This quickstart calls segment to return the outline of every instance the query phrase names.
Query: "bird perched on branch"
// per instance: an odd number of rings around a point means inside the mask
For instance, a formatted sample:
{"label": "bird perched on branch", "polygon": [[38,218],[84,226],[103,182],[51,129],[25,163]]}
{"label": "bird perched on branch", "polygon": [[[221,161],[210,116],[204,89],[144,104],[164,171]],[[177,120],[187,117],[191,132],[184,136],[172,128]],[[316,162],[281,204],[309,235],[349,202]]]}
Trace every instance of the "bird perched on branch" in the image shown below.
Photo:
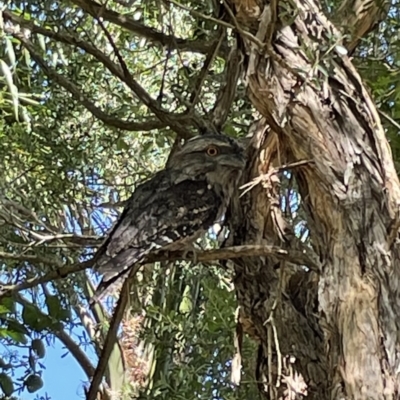
{"label": "bird perched on branch", "polygon": [[96,298],[110,285],[118,279],[127,275],[133,265],[138,263],[153,250],[181,250],[192,243],[217,222],[221,222],[225,212],[245,166],[245,158],[244,149],[233,139],[219,134],[208,134],[189,139],[182,148],[172,155],[165,169],[157,173],[153,178],[138,186],[126,205],[122,214],[106,240],[95,255],[94,267],[103,274],[103,279],[96,291]]}

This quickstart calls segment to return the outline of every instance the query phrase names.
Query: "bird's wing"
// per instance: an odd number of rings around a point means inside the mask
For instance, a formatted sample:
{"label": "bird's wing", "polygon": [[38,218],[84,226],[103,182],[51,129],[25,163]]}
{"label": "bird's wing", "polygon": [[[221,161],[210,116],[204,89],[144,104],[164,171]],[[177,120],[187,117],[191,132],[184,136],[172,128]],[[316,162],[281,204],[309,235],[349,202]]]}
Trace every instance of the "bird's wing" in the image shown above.
{"label": "bird's wing", "polygon": [[[105,272],[104,266],[113,258],[115,258],[130,246],[133,250],[137,247],[138,250],[136,258],[140,258],[139,246],[134,246],[140,236],[138,230],[140,223],[141,215],[146,208],[155,202],[162,192],[170,187],[170,180],[168,175],[162,170],[151,179],[138,186],[130,198],[129,198],[123,211],[119,218],[109,233],[106,239],[96,253],[93,260],[95,268],[101,272]],[[135,258],[134,252],[132,251],[131,256]],[[117,260],[114,261],[118,264]]]}
{"label": "bird's wing", "polygon": [[132,196],[120,218],[107,239],[99,250],[95,257],[95,263],[98,270],[104,274],[102,286],[110,284],[126,273],[131,266],[139,261],[153,249],[159,249],[188,237],[194,236],[197,232],[206,230],[215,222],[221,205],[221,199],[205,180],[184,180],[175,184],[169,175],[162,171],[151,180],[138,187]]}

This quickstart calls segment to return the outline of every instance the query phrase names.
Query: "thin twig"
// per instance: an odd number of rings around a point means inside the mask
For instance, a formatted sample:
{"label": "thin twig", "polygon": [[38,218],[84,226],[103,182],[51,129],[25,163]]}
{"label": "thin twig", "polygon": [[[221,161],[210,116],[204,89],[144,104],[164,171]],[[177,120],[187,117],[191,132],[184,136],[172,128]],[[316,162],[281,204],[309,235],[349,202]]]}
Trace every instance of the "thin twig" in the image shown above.
{"label": "thin twig", "polygon": [[291,163],[283,165],[279,167],[271,169],[268,173],[260,175],[249,182],[241,186],[240,189],[245,189],[240,195],[240,197],[244,196],[248,192],[256,186],[262,182],[270,180],[272,176],[276,174],[285,170],[299,167],[315,162],[312,160],[303,160]]}
{"label": "thin twig", "polygon": [[[42,69],[47,76],[68,91],[73,97],[96,117],[104,123],[110,126],[129,131],[149,130],[149,128],[154,129],[160,126],[160,123],[146,122],[141,123],[132,121],[124,121],[111,116],[105,113],[92,102],[81,92],[80,88],[50,67],[39,54],[36,50],[34,45],[29,39],[25,38],[24,34],[14,27],[6,27],[5,31],[20,41],[29,52],[32,58]],[[164,127],[166,124],[164,121]]]}
{"label": "thin twig", "polygon": [[212,124],[218,131],[224,125],[228,117],[231,107],[236,95],[239,79],[243,65],[243,56],[240,50],[236,46],[230,53],[224,69],[224,79],[218,92],[212,112],[211,111],[212,119],[211,117]]}
{"label": "thin twig", "polygon": [[[105,113],[87,98],[75,84],[56,72],[55,70],[48,65],[36,50],[34,44],[28,39],[14,26],[7,26],[4,31],[20,41],[29,52],[32,58],[42,69],[48,77],[59,84],[65,89],[72,94],[74,98],[92,113],[96,117],[107,125],[130,131],[136,131],[146,129],[148,130],[149,125],[153,126],[150,122],[146,123],[140,123],[120,120],[110,116]],[[103,54],[103,56],[100,61],[108,60],[107,64],[104,64],[110,71],[124,82],[140,100],[144,104],[157,116],[164,126],[169,126],[183,138],[191,137],[191,134],[187,127],[188,123],[181,122],[181,119],[161,108],[158,104],[140,84],[132,78],[131,74],[127,73],[127,69],[123,71]],[[95,53],[99,56],[99,50]],[[161,125],[157,122],[157,126]],[[182,118],[187,119],[187,116]]]}
{"label": "thin twig", "polygon": [[158,102],[161,106],[163,99],[164,95],[164,91],[166,79],[168,68],[168,64],[171,54],[171,50],[172,49],[168,48],[166,56],[164,62],[164,66],[161,81],[159,92],[157,99]]}
{"label": "thin twig", "polygon": [[[274,317],[274,313],[277,305],[277,299],[275,299],[274,303],[273,303],[269,317],[263,324],[264,326],[269,324],[269,329],[273,328],[272,329],[273,336],[275,345],[276,356],[277,362],[277,373],[276,387],[280,387],[280,381],[282,374],[282,354],[280,350],[280,346],[278,336],[277,330]],[[269,334],[269,341],[271,341],[271,338]]]}
{"label": "thin twig", "polygon": [[[177,38],[173,36],[167,35],[153,28],[144,25],[130,17],[127,14],[123,15],[115,11],[109,9],[104,6],[89,0],[72,0],[72,2],[80,7],[93,17],[99,16],[100,9],[101,11],[101,17],[105,20],[123,28],[131,32],[140,37],[146,38],[150,41],[162,44],[164,46],[173,46],[182,51],[186,51],[202,53],[207,53],[211,44],[206,41]],[[228,50],[226,46],[224,50]]]}
{"label": "thin twig", "polygon": [[397,122],[391,117],[386,113],[378,109],[378,113],[382,116],[395,127],[400,131],[400,124]]}
{"label": "thin twig", "polygon": [[5,259],[32,263],[41,263],[46,265],[57,266],[58,266],[60,270],[62,267],[62,263],[58,260],[52,258],[44,257],[39,255],[33,254],[17,254],[5,252],[0,251],[0,259],[5,260]]}
{"label": "thin twig", "polygon": [[[167,2],[176,6],[190,13],[194,16],[202,19],[211,21],[220,26],[226,27],[238,32],[243,36],[250,40],[250,41],[254,43],[261,49],[265,47],[263,43],[260,41],[253,35],[249,32],[244,30],[240,27],[238,23],[234,25],[219,19],[210,16],[197,11],[174,0],[166,0]],[[230,15],[234,22],[236,18],[231,10],[227,8],[228,12],[230,11]]]}
{"label": "thin twig", "polygon": [[95,17],[95,18],[104,33],[116,56],[122,69],[125,78],[133,79],[122,56],[111,35],[104,25],[101,18],[99,16]]}
{"label": "thin twig", "polygon": [[186,127],[174,118],[172,118],[170,114],[160,106],[156,100],[152,98],[150,94],[134,79],[127,66],[119,50],[112,37],[101,20],[103,10],[101,9],[98,16],[94,17],[96,19],[107,38],[118,60],[123,72],[123,79],[122,79],[135,94],[139,98],[141,102],[147,106],[160,120],[165,122],[182,137],[186,138],[190,135]]}
{"label": "thin twig", "polygon": [[166,0],[167,2],[176,6],[186,11],[187,11],[194,16],[202,19],[211,21],[218,25],[235,30],[235,26],[232,25],[227,22],[223,21],[202,13],[180,3],[174,0]]}
{"label": "thin twig", "polygon": [[199,100],[204,81],[210,68],[218,53],[223,40],[225,37],[225,31],[222,31],[218,40],[214,42],[212,48],[211,46],[210,51],[207,55],[202,68],[198,76],[189,100],[189,101],[193,110]]}

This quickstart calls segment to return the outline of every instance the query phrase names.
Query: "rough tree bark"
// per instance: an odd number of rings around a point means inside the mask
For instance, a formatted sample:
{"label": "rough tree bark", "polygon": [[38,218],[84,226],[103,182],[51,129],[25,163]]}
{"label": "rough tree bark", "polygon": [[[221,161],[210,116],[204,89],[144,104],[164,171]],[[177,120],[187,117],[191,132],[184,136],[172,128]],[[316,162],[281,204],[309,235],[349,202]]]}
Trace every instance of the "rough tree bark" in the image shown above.
{"label": "rough tree bark", "polygon": [[[235,262],[237,295],[240,308],[239,321],[244,330],[259,342],[257,374],[260,390],[266,398],[293,399],[306,397],[312,399],[399,399],[399,334],[400,322],[399,271],[400,251],[398,234],[400,189],[390,150],[375,107],[361,79],[344,50],[345,44],[352,51],[363,34],[371,29],[383,15],[378,5],[346,2],[340,11],[344,16],[346,7],[353,28],[352,37],[346,44],[342,42],[340,33],[327,19],[313,0],[295,0],[283,3],[249,0],[234,0],[230,2],[231,16],[238,28],[246,55],[248,93],[253,103],[264,118],[258,125],[249,150],[249,172],[247,180],[266,173],[279,164],[308,160],[312,162],[291,170],[297,182],[310,233],[311,243],[321,262],[320,272],[312,272],[272,259],[248,258]],[[289,247],[298,246],[297,241],[279,208],[279,180],[267,179],[242,198],[241,211],[246,217],[233,219],[234,244],[280,244]]]}

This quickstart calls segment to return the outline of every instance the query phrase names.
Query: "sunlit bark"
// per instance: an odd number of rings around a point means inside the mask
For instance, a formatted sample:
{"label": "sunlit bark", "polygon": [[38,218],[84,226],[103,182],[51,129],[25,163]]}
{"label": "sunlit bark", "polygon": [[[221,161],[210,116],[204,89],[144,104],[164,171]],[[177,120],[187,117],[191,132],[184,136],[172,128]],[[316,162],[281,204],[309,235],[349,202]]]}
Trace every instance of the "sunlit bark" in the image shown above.
{"label": "sunlit bark", "polygon": [[[313,161],[292,171],[297,180],[314,250],[323,264],[320,273],[294,272],[293,267],[271,259],[244,259],[236,265],[238,298],[247,331],[260,341],[259,378],[270,384],[261,388],[263,393],[269,392],[270,398],[298,398],[302,395],[317,399],[396,399],[398,394],[398,332],[400,327],[399,282],[398,205],[400,199],[399,182],[394,169],[391,153],[374,104],[346,53],[339,33],[312,1],[295,0],[274,10],[275,5],[236,0],[232,7],[243,30],[241,36],[247,52],[248,94],[272,131],[266,129],[254,139],[252,176],[267,172],[271,164],[309,160]],[[236,226],[236,244],[281,242],[288,247],[296,245],[291,234],[278,235],[276,217],[278,211],[270,194],[271,187],[256,187],[248,197],[253,207],[242,204],[246,218],[243,226]]]}

